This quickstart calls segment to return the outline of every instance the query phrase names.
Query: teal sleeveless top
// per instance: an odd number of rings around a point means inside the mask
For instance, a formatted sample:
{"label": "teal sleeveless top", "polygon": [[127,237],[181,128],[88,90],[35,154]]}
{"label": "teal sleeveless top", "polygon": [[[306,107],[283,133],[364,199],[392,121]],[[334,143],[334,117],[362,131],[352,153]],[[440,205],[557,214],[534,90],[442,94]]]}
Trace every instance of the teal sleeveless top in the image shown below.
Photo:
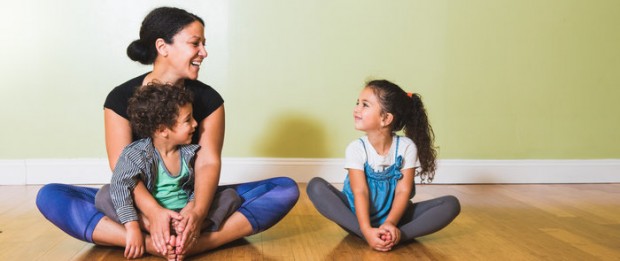
{"label": "teal sleeveless top", "polygon": [[166,209],[176,210],[181,209],[188,203],[188,195],[182,188],[181,181],[185,179],[189,174],[189,169],[186,163],[181,158],[181,168],[179,174],[176,176],[172,176],[164,165],[158,152],[157,151],[158,163],[157,180],[156,180],[154,189],[152,190],[152,194],[158,203]]}
{"label": "teal sleeveless top", "polygon": [[[402,169],[402,156],[398,155],[399,136],[397,136],[395,155],[395,163],[384,170],[380,172],[377,172],[369,165],[367,160],[364,165],[364,171],[368,187],[369,197],[369,206],[370,222],[373,227],[378,227],[384,222],[388,215],[393,203],[396,185],[398,181],[402,178],[401,167]],[[350,209],[355,213],[354,196],[351,189],[349,177],[347,174],[344,184],[343,192],[347,197]],[[367,155],[368,155],[364,141],[360,139],[363,145]]]}

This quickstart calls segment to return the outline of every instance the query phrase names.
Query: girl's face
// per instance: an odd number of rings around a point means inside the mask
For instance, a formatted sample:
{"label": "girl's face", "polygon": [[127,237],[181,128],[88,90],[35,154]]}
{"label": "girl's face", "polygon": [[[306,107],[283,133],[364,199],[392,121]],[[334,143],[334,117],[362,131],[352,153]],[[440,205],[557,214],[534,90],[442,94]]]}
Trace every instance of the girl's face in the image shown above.
{"label": "girl's face", "polygon": [[192,136],[197,126],[196,120],[192,116],[193,109],[192,108],[192,104],[189,103],[184,105],[179,108],[179,116],[177,117],[177,121],[173,128],[169,129],[169,137],[173,143],[178,144],[191,144]]}
{"label": "girl's face", "polygon": [[204,27],[200,22],[196,21],[188,25],[176,34],[173,38],[173,44],[167,44],[167,53],[166,57],[168,67],[167,70],[174,78],[181,79],[189,79],[194,80],[198,78],[198,74],[201,64],[208,54],[205,48]]}
{"label": "girl's face", "polygon": [[374,92],[371,88],[365,87],[360,94],[353,112],[354,117],[355,127],[358,130],[366,132],[376,130],[380,130],[383,126],[381,125],[383,120],[382,109],[378,99]]}

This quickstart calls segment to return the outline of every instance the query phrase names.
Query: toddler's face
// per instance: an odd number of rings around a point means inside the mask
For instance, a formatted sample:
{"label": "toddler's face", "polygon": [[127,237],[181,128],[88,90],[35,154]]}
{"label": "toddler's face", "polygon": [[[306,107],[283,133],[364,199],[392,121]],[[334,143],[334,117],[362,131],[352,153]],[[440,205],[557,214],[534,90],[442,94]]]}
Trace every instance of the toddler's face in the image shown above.
{"label": "toddler's face", "polygon": [[179,144],[187,144],[191,143],[192,136],[197,126],[197,123],[192,114],[193,113],[192,104],[187,103],[179,108],[179,116],[177,117],[177,121],[175,125],[170,132],[170,138],[175,140]]}

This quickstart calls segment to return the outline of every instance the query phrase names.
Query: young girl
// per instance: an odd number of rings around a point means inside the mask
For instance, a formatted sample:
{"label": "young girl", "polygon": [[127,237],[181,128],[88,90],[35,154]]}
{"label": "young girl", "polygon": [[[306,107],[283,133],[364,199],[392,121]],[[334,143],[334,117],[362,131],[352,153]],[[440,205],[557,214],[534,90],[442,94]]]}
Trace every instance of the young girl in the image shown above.
{"label": "young girl", "polygon": [[[423,182],[431,182],[434,176],[436,153],[433,143],[434,137],[432,129],[428,121],[425,109],[419,95],[406,93],[397,85],[386,80],[375,80],[369,82],[359,96],[353,113],[356,130],[364,131],[367,135],[350,143],[346,150],[345,167],[348,171],[343,191],[339,191],[321,178],[315,177],[307,185],[307,194],[319,212],[348,231],[366,240],[370,247],[379,251],[389,251],[401,241],[406,241],[438,231],[449,224],[460,212],[459,200],[453,196],[446,196],[413,204],[410,200],[415,194],[414,176],[418,174]],[[395,135],[399,130],[404,130],[406,137]]]}
{"label": "young girl", "polygon": [[[145,251],[145,243],[142,229],[149,231],[147,218],[138,214],[143,210],[135,206],[132,194],[138,182],[142,182],[156,201],[159,212],[176,211],[169,213],[173,218],[170,224],[175,232],[167,241],[166,246],[154,246],[158,252],[172,260],[180,259],[175,250],[180,243],[174,234],[180,235],[187,220],[177,213],[188,204],[194,204],[194,164],[196,152],[201,146],[191,143],[192,136],[198,125],[192,115],[192,94],[183,87],[153,83],[139,88],[129,100],[128,113],[132,129],[142,138],[130,144],[123,149],[113,173],[111,184],[100,189],[95,198],[95,206],[103,213],[125,227],[127,231],[124,256],[129,259],[141,257]],[[205,219],[202,228],[206,231],[217,231],[224,220],[240,207],[242,200],[232,187],[217,192],[208,215]]]}

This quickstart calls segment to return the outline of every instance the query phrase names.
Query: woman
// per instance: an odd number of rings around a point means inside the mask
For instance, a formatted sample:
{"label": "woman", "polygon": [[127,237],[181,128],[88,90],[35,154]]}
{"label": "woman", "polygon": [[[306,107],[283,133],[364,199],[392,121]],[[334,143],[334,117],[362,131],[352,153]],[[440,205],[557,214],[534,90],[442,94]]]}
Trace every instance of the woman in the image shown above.
{"label": "woman", "polygon": [[[224,135],[224,112],[223,99],[214,89],[197,80],[200,65],[207,56],[204,44],[204,21],[197,16],[179,8],[162,7],[153,10],[144,18],[140,31],[140,38],[128,46],[127,53],[130,58],[143,64],[153,64],[152,71],[128,81],[115,88],[108,96],[104,105],[105,138],[109,163],[112,170],[123,148],[137,138],[132,132],[126,112],[127,102],[137,87],[152,82],[169,83],[184,86],[194,94],[193,115],[199,124],[191,142],[201,146],[195,161],[195,200],[178,213],[162,210],[143,184],[139,183],[133,193],[139,208],[151,210],[143,213],[145,225],[150,226],[151,235],[146,235],[147,252],[166,257],[166,244],[171,236],[169,226],[171,218],[184,220],[175,251],[177,259],[211,249],[243,237],[268,229],[284,217],[296,203],[299,193],[296,183],[290,178],[282,177],[247,183],[218,187],[221,164],[221,153]],[[64,231],[79,239],[101,245],[125,246],[125,230],[123,226],[109,219],[94,208],[94,199],[97,189],[60,184],[48,184],[42,188],[37,196],[37,205],[45,217]],[[244,201],[239,210],[226,220],[219,231],[202,234],[200,224],[207,214],[216,191],[233,187]]]}

